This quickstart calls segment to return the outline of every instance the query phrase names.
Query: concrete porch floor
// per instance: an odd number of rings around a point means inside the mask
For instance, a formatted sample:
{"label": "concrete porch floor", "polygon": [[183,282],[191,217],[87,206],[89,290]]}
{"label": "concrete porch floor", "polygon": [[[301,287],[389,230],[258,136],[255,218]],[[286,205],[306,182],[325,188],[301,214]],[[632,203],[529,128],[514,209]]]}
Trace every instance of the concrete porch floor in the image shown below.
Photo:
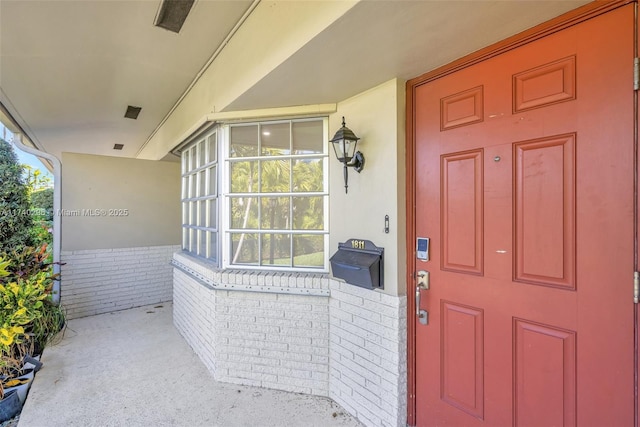
{"label": "concrete porch floor", "polygon": [[171,302],[118,312],[71,320],[62,341],[46,349],[42,359],[44,366],[36,376],[19,421],[18,427],[89,426],[343,426],[362,425],[331,399],[217,382],[173,327]]}

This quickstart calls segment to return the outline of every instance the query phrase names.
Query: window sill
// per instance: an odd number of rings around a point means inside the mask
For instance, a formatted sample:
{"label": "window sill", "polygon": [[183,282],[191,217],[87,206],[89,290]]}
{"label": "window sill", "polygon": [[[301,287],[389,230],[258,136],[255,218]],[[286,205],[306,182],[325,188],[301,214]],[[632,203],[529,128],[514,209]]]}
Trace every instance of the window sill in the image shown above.
{"label": "window sill", "polygon": [[171,264],[177,269],[191,276],[204,286],[217,290],[290,294],[317,296],[329,296],[329,275],[325,273],[307,273],[286,271],[260,270],[251,270],[223,269],[217,268],[203,260],[184,252],[176,252],[173,257]]}

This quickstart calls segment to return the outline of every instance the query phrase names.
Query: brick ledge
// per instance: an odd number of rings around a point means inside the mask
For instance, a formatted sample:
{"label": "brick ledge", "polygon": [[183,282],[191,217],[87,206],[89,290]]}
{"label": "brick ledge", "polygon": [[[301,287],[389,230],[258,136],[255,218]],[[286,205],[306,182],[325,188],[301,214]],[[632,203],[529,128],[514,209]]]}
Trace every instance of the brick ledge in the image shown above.
{"label": "brick ledge", "polygon": [[229,270],[217,269],[183,253],[176,252],[171,262],[172,266],[197,280],[202,285],[208,288],[217,290],[287,294],[291,294],[326,297],[330,295],[328,274],[303,273],[253,270]]}

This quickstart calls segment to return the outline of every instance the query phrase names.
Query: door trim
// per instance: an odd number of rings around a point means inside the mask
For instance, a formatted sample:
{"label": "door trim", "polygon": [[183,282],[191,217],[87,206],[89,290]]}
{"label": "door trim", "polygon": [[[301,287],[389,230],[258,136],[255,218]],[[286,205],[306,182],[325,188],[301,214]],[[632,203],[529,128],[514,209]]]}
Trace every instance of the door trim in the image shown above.
{"label": "door trim", "polygon": [[[415,91],[419,86],[486,60],[582,22],[628,4],[637,2],[634,0],[598,0],[585,5],[532,28],[470,54],[406,82],[406,218],[407,232],[406,236],[407,270],[407,292],[411,297],[414,287],[416,266],[415,251],[415,231],[416,227],[415,202],[415,179],[416,175],[415,160],[415,135],[414,131],[415,119]],[[415,300],[410,297],[407,302],[407,424],[413,427],[416,423],[416,381],[415,377],[416,347]]]}
{"label": "door trim", "polygon": [[[638,258],[639,254],[638,227],[640,223],[639,214],[639,167],[640,163],[639,154],[639,101],[638,90],[634,90],[633,112],[634,121],[633,132],[634,154],[634,229],[633,233],[634,241],[634,272],[640,271],[639,261]],[[634,411],[634,426],[640,427],[640,415],[639,376],[640,372],[639,351],[640,333],[639,326],[639,313],[637,302],[634,306]],[[638,2],[634,3],[634,38],[633,49],[634,61],[639,57],[639,19]]]}

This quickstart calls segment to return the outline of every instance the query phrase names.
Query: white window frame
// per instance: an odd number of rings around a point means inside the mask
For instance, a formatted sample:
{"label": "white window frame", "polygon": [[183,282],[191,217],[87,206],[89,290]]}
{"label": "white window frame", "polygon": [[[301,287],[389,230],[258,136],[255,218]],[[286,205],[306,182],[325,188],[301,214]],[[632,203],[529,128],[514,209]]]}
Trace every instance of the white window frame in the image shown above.
{"label": "white window frame", "polygon": [[[225,269],[294,272],[302,272],[325,273],[329,271],[329,153],[328,116],[320,117],[267,120],[258,120],[219,124],[197,139],[186,146],[185,150],[194,150],[195,145],[213,133],[217,133],[217,168],[218,174],[217,181],[218,185],[217,202],[218,215],[217,240],[217,250],[218,258],[214,261],[217,267]],[[250,193],[259,196],[294,197],[299,196],[322,197],[324,214],[322,230],[275,230],[276,234],[283,232],[292,236],[314,234],[323,236],[324,253],[322,267],[313,267],[278,266],[249,264],[232,264],[232,231],[239,232],[231,228],[231,217],[229,213],[231,206],[231,199],[238,196],[231,192],[231,165],[233,161],[230,157],[230,135],[232,127],[238,126],[269,125],[273,124],[322,120],[323,152],[305,155],[266,156],[259,155],[254,157],[232,158],[238,161],[308,158],[321,158],[323,166],[323,191],[308,193],[299,192],[295,193]],[[271,234],[274,230],[263,230],[245,229],[246,233]],[[182,182],[182,196],[184,201],[184,165],[185,159],[184,154],[181,159],[183,175]],[[185,229],[183,205],[183,246]],[[189,251],[193,255],[200,256],[196,253]]]}
{"label": "white window frame", "polygon": [[[181,208],[182,230],[182,249],[194,255],[202,258],[220,266],[220,196],[220,148],[219,129],[216,127],[207,131],[186,146],[181,152]],[[211,172],[215,168],[215,190],[212,194],[212,188]],[[211,209],[216,209],[216,224],[211,224]],[[202,172],[204,176],[204,188],[202,188],[202,180],[198,178]],[[215,150],[211,150],[211,140],[215,140]],[[216,245],[211,244],[213,234],[216,236]],[[205,205],[204,210],[200,208],[201,202]],[[204,244],[204,255],[200,250]],[[204,146],[204,152],[199,148]],[[188,152],[188,157],[184,155]]]}

